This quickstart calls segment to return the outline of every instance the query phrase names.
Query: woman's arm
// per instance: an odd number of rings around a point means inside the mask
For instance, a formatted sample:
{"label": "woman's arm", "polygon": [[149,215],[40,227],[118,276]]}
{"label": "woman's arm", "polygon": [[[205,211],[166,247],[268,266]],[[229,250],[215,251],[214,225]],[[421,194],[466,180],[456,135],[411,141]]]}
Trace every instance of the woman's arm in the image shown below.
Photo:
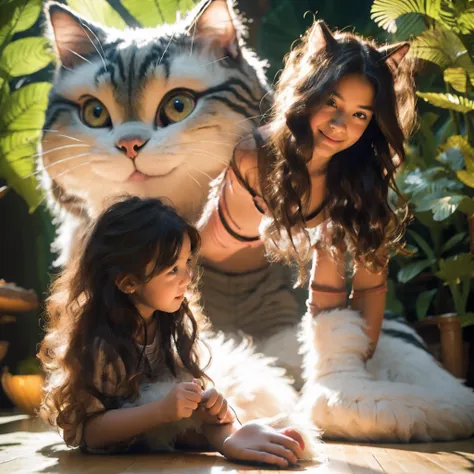
{"label": "woman's arm", "polygon": [[342,255],[335,258],[327,251],[322,249],[318,249],[315,247],[313,251],[313,255],[309,293],[308,307],[315,317],[321,311],[347,306],[347,293],[345,287],[345,272],[344,259]]}
{"label": "woman's arm", "polygon": [[[209,261],[223,261],[245,248],[261,246],[258,229],[262,216],[257,209],[250,193],[237,178],[230,165],[226,170],[224,180],[218,191],[218,195],[214,199],[210,199],[198,224],[202,240],[201,255]],[[239,144],[234,153],[235,164],[242,176],[246,178],[252,175],[252,183],[248,183],[252,188],[257,190],[258,179],[257,162],[257,155],[255,150]]]}
{"label": "woman's arm", "polygon": [[363,264],[356,262],[353,280],[352,282],[351,307],[361,312],[367,324],[367,333],[371,340],[371,346],[366,358],[371,358],[375,350],[380,334],[385,309],[387,285],[386,286],[387,276],[385,270],[377,273],[372,272],[366,268]]}

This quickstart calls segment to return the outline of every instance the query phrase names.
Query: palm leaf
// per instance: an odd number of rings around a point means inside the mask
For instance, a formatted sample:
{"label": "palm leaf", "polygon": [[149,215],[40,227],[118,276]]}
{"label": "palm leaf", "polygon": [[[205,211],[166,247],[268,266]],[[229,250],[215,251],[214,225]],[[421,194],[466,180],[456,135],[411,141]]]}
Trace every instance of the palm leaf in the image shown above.
{"label": "palm leaf", "polygon": [[375,0],[371,8],[371,19],[375,21],[380,27],[391,33],[397,33],[397,24],[396,20],[403,15],[414,13],[421,14],[436,20],[440,20],[441,4],[441,0]]}
{"label": "palm leaf", "polygon": [[116,28],[122,30],[127,27],[126,23],[113,7],[105,0],[68,0],[67,2],[70,7],[82,16],[87,19],[103,25]]}
{"label": "palm leaf", "polygon": [[431,29],[424,32],[412,42],[411,52],[415,57],[435,63],[443,69],[447,67],[461,67],[471,74],[474,74],[474,66],[467,50],[458,35],[443,27],[439,26]]}
{"label": "palm leaf", "polygon": [[[466,166],[466,168],[472,172],[474,172],[474,148],[469,143],[467,137],[459,135],[453,135],[441,146],[439,148],[439,152],[441,153],[439,161],[446,161],[441,157],[448,158],[449,156],[456,161],[451,163],[451,168],[456,171],[457,171]],[[453,151],[457,151],[457,155],[451,154]]]}
{"label": "palm leaf", "polygon": [[11,76],[15,77],[32,74],[46,67],[53,59],[54,55],[51,50],[50,43],[46,38],[36,37],[29,37],[16,40],[9,44],[4,51],[0,61],[0,67],[6,71]]}
{"label": "palm leaf", "polygon": [[469,80],[472,85],[474,85],[474,72],[469,76],[466,71],[462,68],[446,68],[443,73],[444,81],[449,84],[457,91],[462,93],[466,93],[467,87],[467,81]]}
{"label": "palm leaf", "polygon": [[474,111],[474,101],[467,98],[452,94],[448,93],[425,93],[417,92],[417,96],[437,107],[445,109],[453,110],[462,113],[466,113]]}
{"label": "palm leaf", "polygon": [[122,0],[121,3],[140,24],[145,27],[154,27],[161,24],[173,24],[177,19],[177,17],[191,10],[196,4],[198,0]]}

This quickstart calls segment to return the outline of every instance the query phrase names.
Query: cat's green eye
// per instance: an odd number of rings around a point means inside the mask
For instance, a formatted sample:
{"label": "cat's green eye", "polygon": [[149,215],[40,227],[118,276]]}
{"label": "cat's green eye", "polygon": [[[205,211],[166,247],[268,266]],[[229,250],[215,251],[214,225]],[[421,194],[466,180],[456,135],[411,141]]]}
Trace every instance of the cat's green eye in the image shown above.
{"label": "cat's green eye", "polygon": [[97,99],[91,99],[84,103],[81,112],[81,118],[84,123],[88,126],[92,128],[96,128],[111,127],[111,118],[109,113],[104,105]]}
{"label": "cat's green eye", "polygon": [[170,124],[180,122],[189,116],[195,108],[196,102],[195,97],[190,93],[184,91],[180,91],[168,96],[162,104],[159,110],[159,118],[162,125],[166,126]]}

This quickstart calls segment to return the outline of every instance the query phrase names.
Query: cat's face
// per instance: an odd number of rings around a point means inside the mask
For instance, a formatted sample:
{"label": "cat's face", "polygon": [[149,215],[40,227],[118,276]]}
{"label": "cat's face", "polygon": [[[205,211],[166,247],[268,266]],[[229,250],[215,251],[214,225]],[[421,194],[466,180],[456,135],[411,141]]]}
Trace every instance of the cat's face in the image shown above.
{"label": "cat's face", "polygon": [[[262,111],[260,101],[267,91],[260,65],[238,46],[236,33],[226,2],[215,1],[204,12],[189,31],[185,24],[157,29],[130,30],[122,33],[110,32],[82,20],[82,24],[70,12],[59,6],[50,7],[51,22],[61,66],[58,70],[47,111],[40,164],[46,172],[44,181],[62,205],[72,212],[80,212],[93,217],[109,203],[107,198],[125,193],[143,196],[168,197],[182,214],[193,220],[197,218],[207,197],[210,181],[222,171],[231,158],[233,149],[238,140],[254,128]],[[226,11],[229,21],[219,25],[214,24]],[[219,9],[219,16],[213,9],[216,5]]]}

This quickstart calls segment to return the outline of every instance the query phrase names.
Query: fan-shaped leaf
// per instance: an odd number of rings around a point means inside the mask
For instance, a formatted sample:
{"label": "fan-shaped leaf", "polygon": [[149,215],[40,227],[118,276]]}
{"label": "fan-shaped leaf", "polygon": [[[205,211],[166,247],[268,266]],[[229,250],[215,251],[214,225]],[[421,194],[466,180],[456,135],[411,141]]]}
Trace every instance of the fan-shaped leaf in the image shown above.
{"label": "fan-shaped leaf", "polygon": [[474,66],[466,48],[458,36],[452,31],[440,26],[425,31],[412,42],[411,52],[414,56],[434,63],[443,68],[454,66],[461,67],[470,74],[474,74]]}
{"label": "fan-shaped leaf", "polygon": [[123,30],[127,27],[126,23],[113,7],[105,0],[68,0],[67,2],[71,8],[81,15],[85,18],[103,25]]}
{"label": "fan-shaped leaf", "polygon": [[449,83],[456,91],[464,93],[466,92],[466,87],[468,79],[474,84],[474,75],[469,77],[466,72],[463,68],[446,68],[443,73],[445,82]]}
{"label": "fan-shaped leaf", "polygon": [[10,75],[14,77],[31,74],[40,70],[47,66],[52,60],[55,57],[50,48],[50,43],[46,38],[36,37],[30,37],[17,40],[9,44],[4,51],[1,60],[1,67],[5,69]]}
{"label": "fan-shaped leaf", "polygon": [[122,0],[121,2],[126,9],[145,27],[153,27],[162,24],[171,24],[175,22],[177,18],[190,10],[196,5],[197,1],[193,0],[182,0],[177,2],[176,0]]}
{"label": "fan-shaped leaf", "polygon": [[425,93],[417,92],[417,95],[426,101],[433,105],[441,108],[453,110],[458,112],[465,113],[472,112],[474,109],[474,101],[460,96],[448,93]]}
{"label": "fan-shaped leaf", "polygon": [[396,32],[394,35],[394,39],[397,41],[404,41],[414,37],[418,36],[427,29],[427,27],[424,16],[420,14],[416,13],[410,13],[399,16],[396,21]]}
{"label": "fan-shaped leaf", "polygon": [[410,13],[417,13],[425,15],[433,19],[439,19],[441,8],[441,0],[431,0],[427,1],[423,0],[400,0],[396,1],[392,0],[375,0],[371,8],[371,18],[382,28],[391,33],[395,33],[397,30],[396,20],[402,15]]}
{"label": "fan-shaped leaf", "polygon": [[457,17],[457,22],[459,29],[460,33],[464,34],[468,34],[474,30],[474,7],[472,7],[467,9],[463,12]]}

